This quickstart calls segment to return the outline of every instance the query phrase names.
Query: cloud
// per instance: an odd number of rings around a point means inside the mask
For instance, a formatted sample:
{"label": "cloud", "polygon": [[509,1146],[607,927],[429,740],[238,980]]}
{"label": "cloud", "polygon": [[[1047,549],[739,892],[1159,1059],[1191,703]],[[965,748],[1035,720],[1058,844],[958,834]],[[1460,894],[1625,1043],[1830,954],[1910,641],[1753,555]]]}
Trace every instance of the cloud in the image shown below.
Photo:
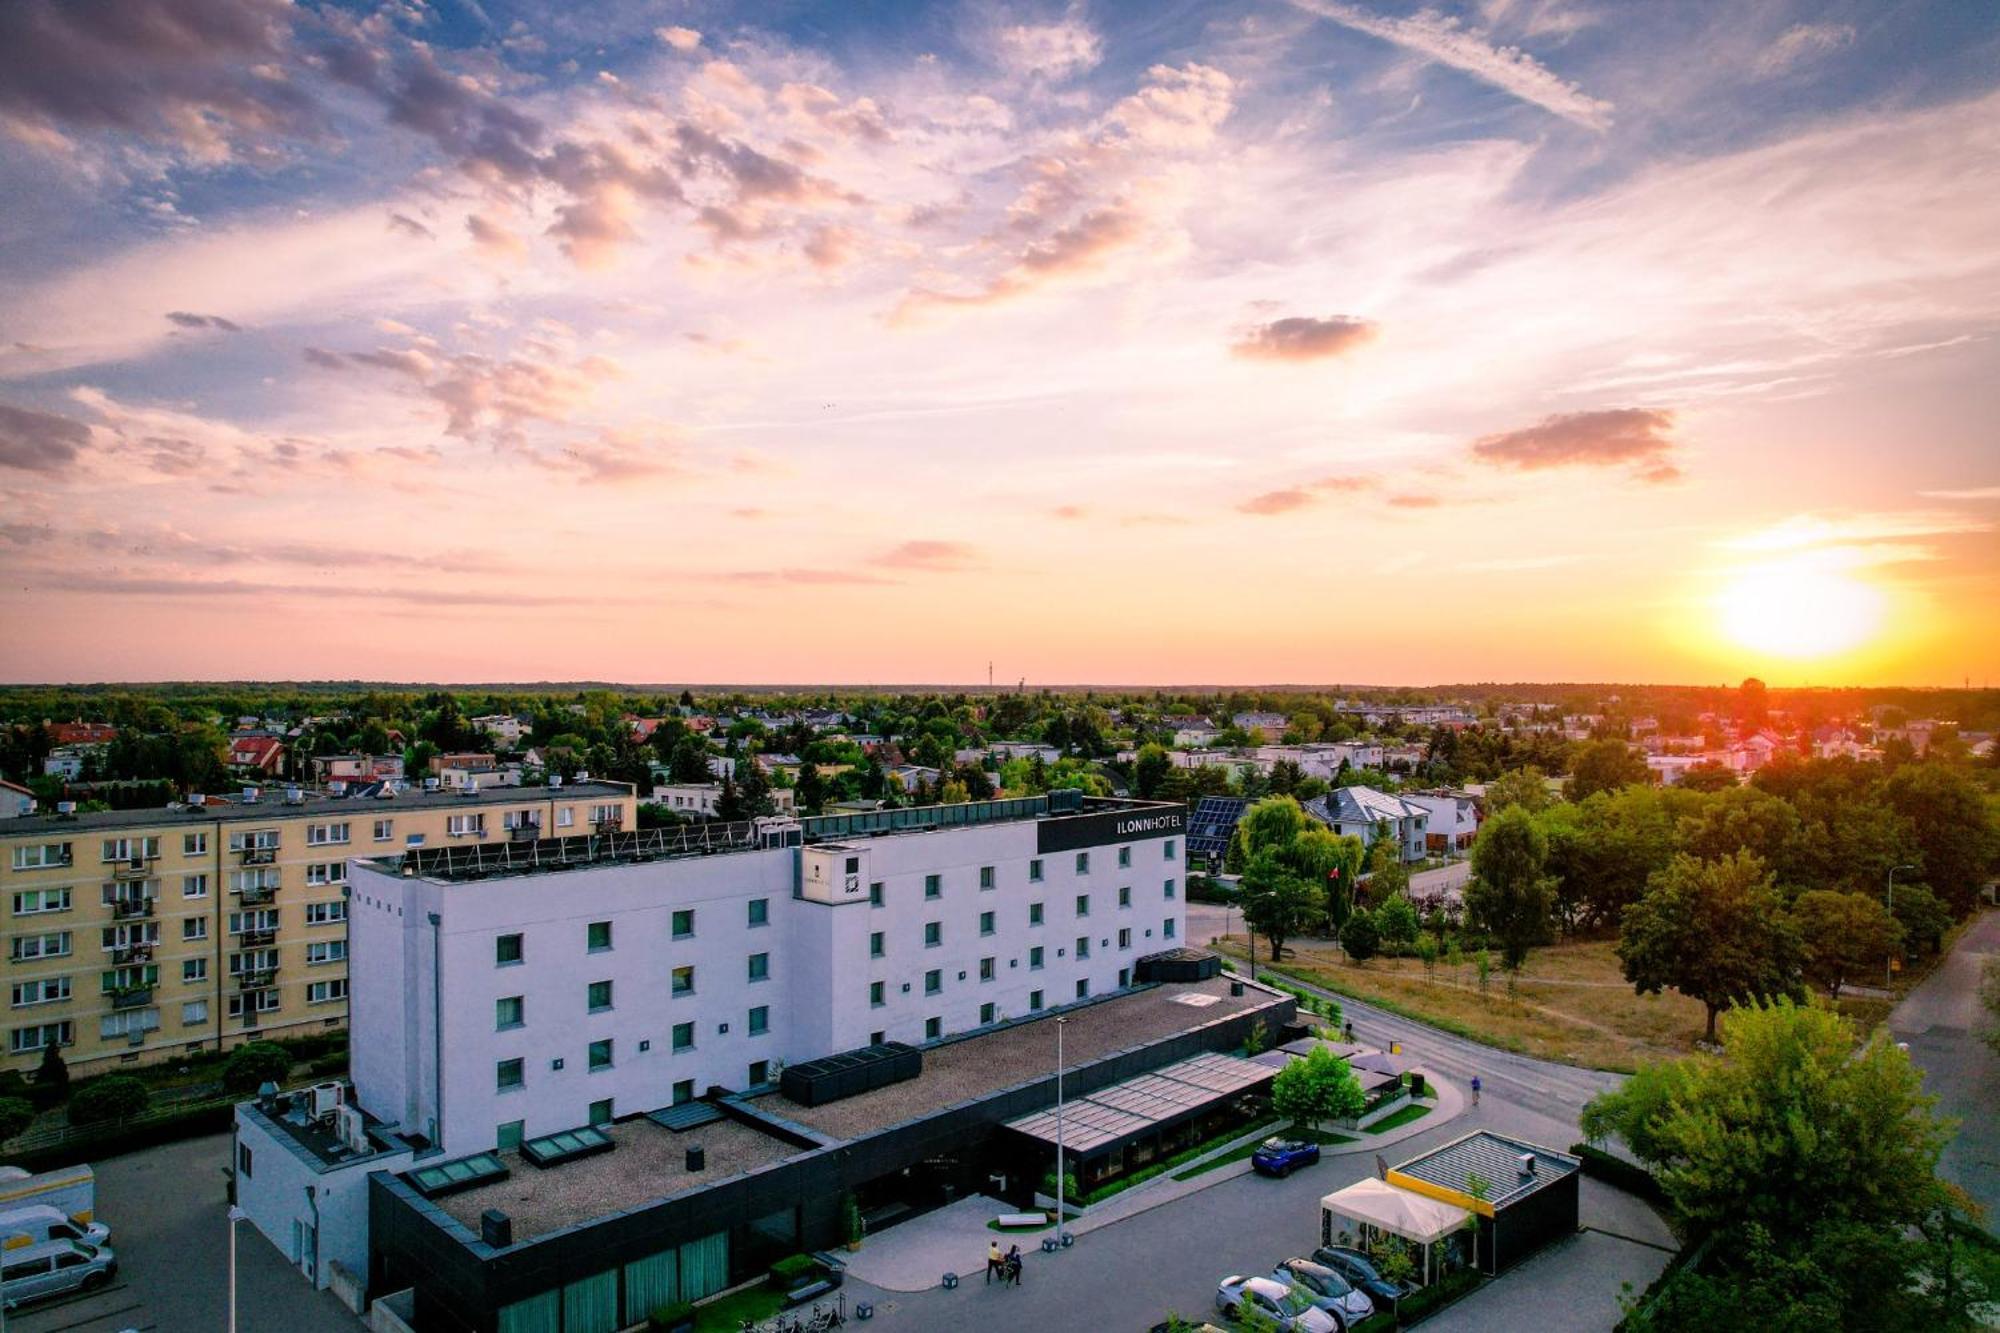
{"label": "cloud", "polygon": [[2000,500],[2000,485],[1965,489],[1929,490],[1918,492],[1922,496],[1929,498],[1970,501]]}
{"label": "cloud", "polygon": [[391,212],[387,225],[393,230],[418,239],[436,240],[435,234],[429,227],[401,212]]}
{"label": "cloud", "polygon": [[1051,512],[1052,516],[1061,520],[1070,521],[1080,520],[1086,517],[1088,511],[1083,507],[1073,504],[1066,504],[1055,507]]}
{"label": "cloud", "polygon": [[0,403],[0,467],[54,475],[68,470],[91,440],[90,428],[70,418]]}
{"label": "cloud", "polygon": [[1358,492],[1371,489],[1377,484],[1374,478],[1354,475],[1334,475],[1290,487],[1265,492],[1238,503],[1237,510],[1242,513],[1259,516],[1275,516],[1311,506],[1331,494]]}
{"label": "cloud", "polygon": [[477,246],[487,254],[501,259],[518,260],[525,258],[527,253],[527,242],[518,234],[485,214],[475,213],[466,217],[466,230]]}
{"label": "cloud", "polygon": [[661,42],[674,50],[685,53],[693,51],[701,45],[703,38],[699,31],[681,26],[666,26],[655,29],[655,35]]}
{"label": "cloud", "polygon": [[1338,0],[1291,0],[1297,7],[1359,32],[1385,40],[1432,61],[1462,71],[1513,96],[1588,129],[1603,132],[1610,127],[1613,104],[1585,94],[1576,84],[1562,79],[1525,52],[1513,47],[1495,46],[1455,18],[1427,8],[1405,18],[1387,19]]}
{"label": "cloud", "polygon": [[1786,552],[1833,546],[1855,546],[1908,541],[1913,539],[1986,533],[1993,530],[1994,522],[1941,509],[1852,513],[1835,516],[1806,513],[1794,515],[1776,523],[1721,543],[1727,549],[1762,552]]}
{"label": "cloud", "polygon": [[1057,82],[1093,68],[1102,60],[1102,43],[1097,33],[1081,22],[1067,20],[1059,23],[1035,25],[1023,24],[1004,27],[995,36],[993,56],[1000,68],[1019,77],[1039,77]]}
{"label": "cloud", "polygon": [[170,311],[164,317],[179,327],[191,329],[207,329],[230,333],[242,332],[241,326],[223,317],[182,311]]}
{"label": "cloud", "polygon": [[876,557],[873,563],[887,567],[938,572],[959,571],[979,564],[977,552],[967,544],[943,540],[912,540],[904,542]]}
{"label": "cloud", "polygon": [[1253,328],[1231,347],[1236,356],[1254,359],[1286,361],[1302,361],[1322,359],[1340,354],[1369,341],[1376,334],[1377,326],[1369,321],[1347,316],[1319,318],[1295,316],[1283,318]]}
{"label": "cloud", "polygon": [[1815,61],[1853,44],[1856,37],[1856,30],[1849,25],[1826,23],[1801,23],[1788,28],[1761,54],[1756,64],[1756,73],[1762,77],[1770,77],[1788,72],[1798,65]]}
{"label": "cloud", "polygon": [[1638,479],[1656,483],[1674,480],[1681,474],[1672,459],[1675,443],[1671,437],[1675,416],[1671,410],[1629,408],[1586,411],[1551,416],[1536,425],[1478,439],[1471,447],[1472,456],[1482,461],[1527,472],[1570,466],[1630,466]]}
{"label": "cloud", "polygon": [[598,384],[621,373],[615,364],[596,355],[569,362],[548,346],[524,339],[513,355],[492,356],[476,353],[442,354],[421,346],[383,347],[361,352],[337,352],[309,346],[302,353],[311,365],[343,373],[360,367],[387,372],[409,382],[445,412],[445,433],[468,441],[484,437],[498,444],[519,444],[530,422],[560,423],[593,394]]}
{"label": "cloud", "polygon": [[887,585],[892,581],[862,572],[796,567],[766,570],[742,570],[722,572],[711,577],[729,582],[773,584],[791,584],[811,586],[828,585]]}
{"label": "cloud", "polygon": [[1443,503],[1442,498],[1434,495],[1413,493],[1391,495],[1386,502],[1391,507],[1403,509],[1427,509],[1440,507]]}
{"label": "cloud", "polygon": [[318,584],[277,583],[230,579],[191,579],[84,573],[61,573],[42,580],[39,586],[68,593],[149,597],[265,597],[287,599],[337,599],[370,602],[388,601],[441,606],[506,607],[515,605],[560,607],[574,605],[575,594],[540,595],[514,589],[482,591],[462,586],[427,588],[400,586],[367,586],[350,583]]}

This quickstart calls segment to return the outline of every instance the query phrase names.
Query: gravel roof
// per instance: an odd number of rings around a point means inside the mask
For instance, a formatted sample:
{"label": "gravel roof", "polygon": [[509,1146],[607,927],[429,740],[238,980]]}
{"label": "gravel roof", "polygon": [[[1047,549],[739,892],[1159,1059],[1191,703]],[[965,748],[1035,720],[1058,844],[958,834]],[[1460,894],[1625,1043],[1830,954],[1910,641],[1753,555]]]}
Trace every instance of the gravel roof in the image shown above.
{"label": "gravel roof", "polygon": [[[837,1138],[850,1139],[1054,1072],[1056,1035],[1051,1015],[924,1048],[922,1076],[817,1107],[806,1107],[781,1096],[757,1099],[752,1108]],[[1155,1041],[1243,1011],[1283,1002],[1283,998],[1251,986],[1241,998],[1229,995],[1231,976],[1225,974],[1202,982],[1164,984],[1065,1010],[1064,1055],[1069,1069],[1089,1064],[1132,1046]],[[1213,1002],[1197,1006],[1181,1002],[1181,996],[1212,996]]]}
{"label": "gravel roof", "polygon": [[[544,1169],[533,1165],[513,1151],[498,1154],[513,1173],[508,1178],[439,1199],[437,1205],[477,1234],[482,1211],[496,1208],[510,1215],[517,1243],[659,1199],[699,1185],[707,1185],[806,1151],[740,1122],[725,1120],[678,1134],[640,1117],[612,1125],[606,1130],[618,1145],[614,1150]],[[700,1174],[686,1171],[685,1149],[698,1144],[705,1150],[706,1166]]]}

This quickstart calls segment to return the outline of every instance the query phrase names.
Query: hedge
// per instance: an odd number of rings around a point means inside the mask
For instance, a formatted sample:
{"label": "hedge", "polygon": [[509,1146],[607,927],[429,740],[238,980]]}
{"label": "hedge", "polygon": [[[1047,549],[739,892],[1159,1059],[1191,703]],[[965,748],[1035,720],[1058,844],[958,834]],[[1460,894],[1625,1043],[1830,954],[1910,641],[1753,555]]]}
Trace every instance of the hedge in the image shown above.
{"label": "hedge", "polygon": [[1587,1143],[1579,1142],[1571,1146],[1570,1152],[1581,1160],[1583,1174],[1659,1205],[1667,1202],[1664,1191],[1655,1177],[1645,1169]]}

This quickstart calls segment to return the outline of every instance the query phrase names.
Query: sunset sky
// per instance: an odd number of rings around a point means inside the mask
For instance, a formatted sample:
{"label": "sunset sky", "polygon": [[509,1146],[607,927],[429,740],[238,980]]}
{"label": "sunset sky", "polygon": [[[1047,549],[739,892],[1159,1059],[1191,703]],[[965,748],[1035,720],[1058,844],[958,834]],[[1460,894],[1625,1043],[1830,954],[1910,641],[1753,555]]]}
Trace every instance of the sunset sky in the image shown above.
{"label": "sunset sky", "polygon": [[274,0],[8,0],[0,24],[0,678],[21,681],[185,678],[911,682],[1139,683],[1598,680],[1981,684],[2000,672],[2000,11],[1987,3],[1685,4],[1503,0],[1420,9],[1386,0],[1034,5],[896,2],[288,5]]}

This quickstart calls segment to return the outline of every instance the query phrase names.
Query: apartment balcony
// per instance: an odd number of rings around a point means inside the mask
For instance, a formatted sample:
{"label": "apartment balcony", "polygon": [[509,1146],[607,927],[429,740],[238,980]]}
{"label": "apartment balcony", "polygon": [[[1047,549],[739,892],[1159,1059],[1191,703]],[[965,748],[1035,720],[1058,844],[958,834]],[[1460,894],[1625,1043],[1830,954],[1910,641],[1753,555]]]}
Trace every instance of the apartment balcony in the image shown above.
{"label": "apartment balcony", "polygon": [[121,966],[152,961],[155,949],[154,944],[133,944],[112,949],[112,958],[114,965]]}
{"label": "apartment balcony", "polygon": [[241,864],[248,866],[275,864],[277,853],[276,847],[245,847],[240,850]]}
{"label": "apartment balcony", "polygon": [[593,821],[592,828],[598,834],[612,834],[622,831],[622,820],[617,818]]}
{"label": "apartment balcony", "polygon": [[115,863],[112,873],[115,880],[125,881],[146,879],[152,872],[152,862],[144,858],[136,858]]}
{"label": "apartment balcony", "polygon": [[239,991],[248,992],[266,988],[274,984],[277,968],[268,968],[254,971],[246,971],[238,973],[236,978]]}
{"label": "apartment balcony", "polygon": [[508,831],[509,838],[516,842],[531,842],[540,839],[541,835],[540,825],[527,824],[512,827]]}
{"label": "apartment balcony", "polygon": [[150,917],[154,910],[154,900],[150,897],[117,898],[111,903],[112,914],[115,919],[125,920]]}
{"label": "apartment balcony", "polygon": [[266,904],[273,901],[278,891],[278,885],[259,885],[257,886],[246,886],[235,891],[244,905]]}
{"label": "apartment balcony", "polygon": [[254,929],[238,932],[236,936],[236,947],[245,949],[271,946],[276,943],[277,933],[275,928],[269,929]]}
{"label": "apartment balcony", "polygon": [[109,993],[112,1010],[125,1010],[143,1007],[151,1003],[154,989],[148,985],[114,990]]}

